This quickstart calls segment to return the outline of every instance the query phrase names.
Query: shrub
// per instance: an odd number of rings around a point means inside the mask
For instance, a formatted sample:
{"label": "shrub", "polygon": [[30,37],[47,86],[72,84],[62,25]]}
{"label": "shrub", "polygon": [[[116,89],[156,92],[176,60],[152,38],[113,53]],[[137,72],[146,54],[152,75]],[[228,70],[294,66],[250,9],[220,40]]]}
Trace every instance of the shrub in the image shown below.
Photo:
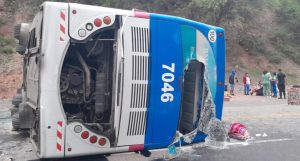
{"label": "shrub", "polygon": [[282,58],[278,52],[272,52],[272,53],[268,55],[269,61],[270,63],[277,64],[281,63]]}
{"label": "shrub", "polygon": [[6,47],[4,46],[14,45],[14,40],[12,39],[7,38],[0,35],[0,47]]}
{"label": "shrub", "polygon": [[14,44],[15,44],[13,39],[11,39],[4,37],[0,35],[0,53],[10,54],[14,52],[13,48]]}
{"label": "shrub", "polygon": [[0,26],[2,26],[6,23],[4,19],[0,18]]}
{"label": "shrub", "polygon": [[244,34],[240,36],[240,39],[239,44],[243,47],[244,47],[246,51],[249,51],[249,54],[254,55],[258,55],[258,53],[265,54],[266,52],[264,42],[261,38],[255,36]]}
{"label": "shrub", "polygon": [[290,57],[296,54],[297,51],[292,47],[288,45],[284,44],[286,45],[280,45],[280,48],[283,54],[288,55],[286,56]]}
{"label": "shrub", "polygon": [[291,46],[287,44],[279,44],[281,45],[277,45],[277,49],[281,52],[282,52],[282,54],[288,57],[294,61],[295,63],[300,64],[300,54],[298,50]]}
{"label": "shrub", "polygon": [[280,28],[282,29],[278,29],[271,33],[273,34],[270,37],[270,39],[273,44],[274,45],[278,43],[282,43],[288,41],[294,40],[295,38],[295,37],[294,33],[293,33],[285,28]]}
{"label": "shrub", "polygon": [[8,54],[12,54],[14,51],[12,47],[10,46],[4,46],[6,47],[2,47],[0,50],[1,53]]}

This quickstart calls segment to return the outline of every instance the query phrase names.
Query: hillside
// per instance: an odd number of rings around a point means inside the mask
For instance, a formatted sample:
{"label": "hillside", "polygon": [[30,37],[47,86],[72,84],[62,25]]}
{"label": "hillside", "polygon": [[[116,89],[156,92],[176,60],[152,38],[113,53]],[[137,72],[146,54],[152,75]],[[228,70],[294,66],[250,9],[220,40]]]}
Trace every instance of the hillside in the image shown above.
{"label": "hillside", "polygon": [[[251,74],[256,80],[260,79],[262,70],[276,71],[280,67],[287,73],[289,84],[300,84],[300,0],[253,0],[249,1],[241,0],[188,0],[184,1],[176,0],[155,0],[151,1],[143,0],[63,0],[60,1],[67,1],[127,9],[134,8],[151,12],[175,15],[214,25],[223,27],[226,31],[227,51],[227,73],[234,66],[239,68],[237,70],[240,77],[245,71]],[[14,52],[14,40],[12,36],[13,25],[22,22],[29,22],[32,18],[39,5],[44,1],[42,0],[0,0],[0,98],[8,98],[14,94],[16,89],[21,83],[21,63],[22,57]]]}

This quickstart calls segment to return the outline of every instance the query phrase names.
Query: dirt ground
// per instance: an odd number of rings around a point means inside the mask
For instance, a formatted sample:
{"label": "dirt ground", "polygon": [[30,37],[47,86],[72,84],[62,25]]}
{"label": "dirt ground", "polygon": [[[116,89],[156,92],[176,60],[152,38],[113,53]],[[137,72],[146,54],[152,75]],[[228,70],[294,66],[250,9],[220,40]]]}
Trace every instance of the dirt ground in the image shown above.
{"label": "dirt ground", "polygon": [[15,95],[18,87],[20,88],[21,84],[21,70],[15,69],[17,70],[11,70],[7,72],[4,72],[0,74],[0,98],[4,99],[8,99]]}
{"label": "dirt ground", "polygon": [[22,64],[22,57],[18,54],[12,54],[14,55],[10,55],[9,60],[6,62],[5,62],[3,57],[3,60],[0,54],[0,98],[1,99],[10,99],[16,94],[17,88],[20,88],[22,83],[22,68],[21,70]]}
{"label": "dirt ground", "polygon": [[[298,160],[300,156],[298,149],[300,146],[300,130],[299,126],[300,122],[300,106],[292,105],[287,105],[287,99],[278,99],[269,97],[255,96],[245,96],[241,94],[237,94],[230,102],[224,102],[223,119],[228,129],[231,122],[237,121],[246,125],[252,137],[251,141],[247,142],[242,142],[231,139],[231,141],[226,143],[224,147],[215,147],[202,143],[187,146],[182,149],[182,155],[173,160],[200,160],[213,161],[217,160],[228,161],[251,161],[255,160],[262,161],[281,161],[283,160],[287,161]],[[0,100],[0,161],[4,156],[11,157],[16,161],[31,160],[36,160],[39,158],[35,155],[35,151],[28,138],[28,133],[24,132],[14,132],[10,131],[11,125],[10,115],[8,109],[11,105],[9,100]],[[152,150],[150,157],[146,157],[138,153],[128,153],[114,154],[107,156],[100,155],[85,157],[72,158],[66,160],[79,161],[103,161],[115,161],[122,160],[135,161],[162,160],[165,150]]]}

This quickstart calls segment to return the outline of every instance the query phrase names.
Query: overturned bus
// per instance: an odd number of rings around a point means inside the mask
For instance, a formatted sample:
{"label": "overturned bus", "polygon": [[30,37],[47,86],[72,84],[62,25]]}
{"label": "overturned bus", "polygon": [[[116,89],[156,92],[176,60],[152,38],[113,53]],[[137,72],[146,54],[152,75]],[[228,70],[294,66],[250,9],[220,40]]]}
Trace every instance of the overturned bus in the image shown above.
{"label": "overturned bus", "polygon": [[198,125],[206,123],[202,120],[206,100],[210,98],[212,102],[210,107],[214,117],[221,119],[223,102],[225,59],[225,34],[222,28],[212,26],[178,17],[135,11],[124,10],[70,3],[45,2],[41,6],[32,23],[18,25],[15,30],[15,37],[20,41],[16,49],[24,58],[24,72],[22,90],[22,98],[18,105],[18,110],[14,112],[13,125],[15,129],[30,129],[30,135],[40,158],[59,158],[86,155],[112,153],[128,151],[136,151],[146,149],[165,148],[172,142],[177,132],[184,135],[196,130],[192,143],[202,141],[206,136],[200,129]]}

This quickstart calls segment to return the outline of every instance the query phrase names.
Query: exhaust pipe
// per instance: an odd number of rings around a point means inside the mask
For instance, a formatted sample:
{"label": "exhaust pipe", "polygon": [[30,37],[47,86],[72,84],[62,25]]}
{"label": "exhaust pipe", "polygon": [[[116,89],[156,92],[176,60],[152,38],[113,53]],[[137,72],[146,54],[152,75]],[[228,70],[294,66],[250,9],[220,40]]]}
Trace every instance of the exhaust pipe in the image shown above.
{"label": "exhaust pipe", "polygon": [[89,68],[85,61],[81,55],[80,52],[77,51],[76,54],[78,61],[79,59],[80,64],[83,69],[84,75],[84,99],[85,101],[90,99],[89,98],[91,93],[91,86],[90,88],[91,82],[91,73]]}

